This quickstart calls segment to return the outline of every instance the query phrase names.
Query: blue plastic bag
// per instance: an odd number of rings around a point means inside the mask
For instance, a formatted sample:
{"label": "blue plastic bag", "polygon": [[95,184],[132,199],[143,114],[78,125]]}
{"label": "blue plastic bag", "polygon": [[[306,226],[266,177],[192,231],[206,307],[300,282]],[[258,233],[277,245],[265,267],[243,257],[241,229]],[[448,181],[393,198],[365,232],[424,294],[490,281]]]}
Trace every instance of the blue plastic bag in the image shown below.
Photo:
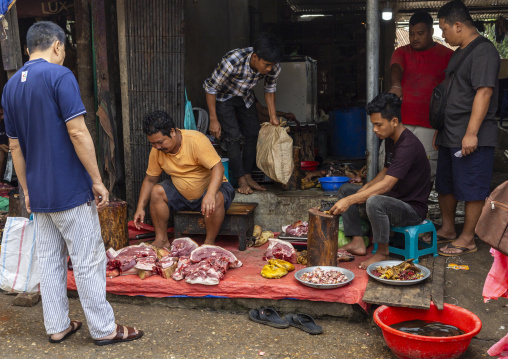
{"label": "blue plastic bag", "polygon": [[188,130],[196,130],[196,125],[194,116],[191,102],[189,101],[187,96],[186,89],[185,90],[185,113],[184,124],[184,128]]}

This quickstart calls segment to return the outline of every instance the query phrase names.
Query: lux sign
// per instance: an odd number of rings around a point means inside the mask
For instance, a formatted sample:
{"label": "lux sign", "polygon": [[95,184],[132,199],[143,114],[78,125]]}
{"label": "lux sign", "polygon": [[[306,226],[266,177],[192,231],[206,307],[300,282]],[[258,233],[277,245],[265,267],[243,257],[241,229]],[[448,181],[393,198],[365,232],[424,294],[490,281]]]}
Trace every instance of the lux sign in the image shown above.
{"label": "lux sign", "polygon": [[54,1],[50,2],[41,2],[42,12],[44,15],[48,15],[60,13],[60,12],[65,10],[65,11],[69,12],[67,1]]}

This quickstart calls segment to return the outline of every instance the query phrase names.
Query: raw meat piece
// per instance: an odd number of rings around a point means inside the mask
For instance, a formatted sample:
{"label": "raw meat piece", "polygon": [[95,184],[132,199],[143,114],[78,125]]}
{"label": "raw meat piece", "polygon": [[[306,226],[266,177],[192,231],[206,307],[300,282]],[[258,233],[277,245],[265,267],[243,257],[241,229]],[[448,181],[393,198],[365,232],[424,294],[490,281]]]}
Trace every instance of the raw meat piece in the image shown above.
{"label": "raw meat piece", "polygon": [[156,252],[153,246],[142,243],[139,245],[129,246],[116,251],[110,247],[106,253],[108,260],[107,266],[107,270],[113,270],[117,267],[124,276],[127,271],[132,269],[136,264],[138,258],[148,257],[152,257],[156,258]]}
{"label": "raw meat piece", "polygon": [[285,233],[289,235],[296,236],[306,236],[308,232],[308,222],[299,220],[288,226],[286,226],[282,228]]}
{"label": "raw meat piece", "polygon": [[174,239],[171,245],[171,249],[169,255],[173,257],[176,257],[189,256],[191,252],[199,246],[195,241],[188,237],[182,237],[184,238],[180,238]]}
{"label": "raw meat piece", "polygon": [[120,274],[121,276],[128,275],[137,275],[139,271],[139,270],[134,267],[132,267],[132,268],[126,271],[121,271]]}
{"label": "raw meat piece", "polygon": [[138,275],[140,278],[141,279],[143,280],[155,274],[153,271],[145,270],[139,270]]}
{"label": "raw meat piece", "polygon": [[269,239],[269,244],[267,250],[263,259],[267,260],[275,258],[280,259],[287,261],[291,263],[297,263],[297,254],[294,248],[291,243],[287,242],[277,239]]}
{"label": "raw meat piece", "polygon": [[177,267],[175,271],[172,275],[173,279],[178,281],[183,279],[185,278],[184,271],[184,270],[192,264],[191,260],[187,257],[180,257],[178,263]]}
{"label": "raw meat piece", "polygon": [[242,266],[242,262],[237,259],[231,252],[221,247],[213,245],[203,245],[191,251],[190,258],[193,262],[199,262],[206,258],[223,256],[226,257],[229,262],[229,268],[237,268]]}
{"label": "raw meat piece", "polygon": [[155,269],[157,273],[161,276],[166,279],[169,279],[176,269],[179,259],[178,257],[170,257],[169,255],[159,259],[159,260],[156,265]]}
{"label": "raw meat piece", "polygon": [[135,268],[139,270],[150,271],[154,271],[155,269],[156,261],[156,257],[144,257],[139,259],[138,258]]}
{"label": "raw meat piece", "polygon": [[228,257],[221,255],[219,256],[209,257],[191,265],[185,269],[185,278],[186,282],[192,284],[215,285],[219,284],[220,280],[224,278],[226,272],[230,264]]}

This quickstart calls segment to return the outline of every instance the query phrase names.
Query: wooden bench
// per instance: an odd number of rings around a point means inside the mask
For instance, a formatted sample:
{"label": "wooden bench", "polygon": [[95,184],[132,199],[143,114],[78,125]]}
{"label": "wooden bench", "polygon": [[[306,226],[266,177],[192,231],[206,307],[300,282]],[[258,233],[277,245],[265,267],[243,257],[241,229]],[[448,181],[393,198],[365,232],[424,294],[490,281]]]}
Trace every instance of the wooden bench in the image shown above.
{"label": "wooden bench", "polygon": [[[244,251],[247,246],[247,238],[252,236],[254,224],[254,211],[259,203],[243,203],[233,202],[227,211],[222,225],[219,231],[218,235],[237,235],[239,238],[239,250]],[[201,212],[189,211],[179,211],[174,213],[174,235],[176,239],[183,235],[202,234],[206,234],[204,218]]]}

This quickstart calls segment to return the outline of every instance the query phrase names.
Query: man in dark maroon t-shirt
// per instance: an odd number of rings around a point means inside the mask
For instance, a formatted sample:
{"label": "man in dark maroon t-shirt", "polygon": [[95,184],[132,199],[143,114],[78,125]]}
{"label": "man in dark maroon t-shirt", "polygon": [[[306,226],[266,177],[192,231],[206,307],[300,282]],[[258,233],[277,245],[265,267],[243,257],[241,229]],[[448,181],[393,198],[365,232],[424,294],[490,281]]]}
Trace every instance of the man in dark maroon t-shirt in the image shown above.
{"label": "man in dark maroon t-shirt", "polygon": [[366,247],[363,240],[358,204],[365,203],[367,213],[373,230],[373,242],[378,244],[378,250],[371,258],[361,263],[361,267],[365,269],[372,263],[388,259],[389,253],[389,239],[390,225],[399,226],[411,226],[420,224],[425,218],[428,210],[427,201],[430,191],[430,165],[423,145],[413,133],[405,128],[400,119],[401,100],[393,93],[382,93],[376,97],[366,106],[375,134],[381,139],[385,139],[385,147],[386,153],[385,166],[375,178],[362,187],[354,184],[344,184],[339,191],[339,200],[330,210],[335,215],[342,214],[343,218],[345,236],[352,236],[352,241],[341,249],[357,255],[366,255]]}

